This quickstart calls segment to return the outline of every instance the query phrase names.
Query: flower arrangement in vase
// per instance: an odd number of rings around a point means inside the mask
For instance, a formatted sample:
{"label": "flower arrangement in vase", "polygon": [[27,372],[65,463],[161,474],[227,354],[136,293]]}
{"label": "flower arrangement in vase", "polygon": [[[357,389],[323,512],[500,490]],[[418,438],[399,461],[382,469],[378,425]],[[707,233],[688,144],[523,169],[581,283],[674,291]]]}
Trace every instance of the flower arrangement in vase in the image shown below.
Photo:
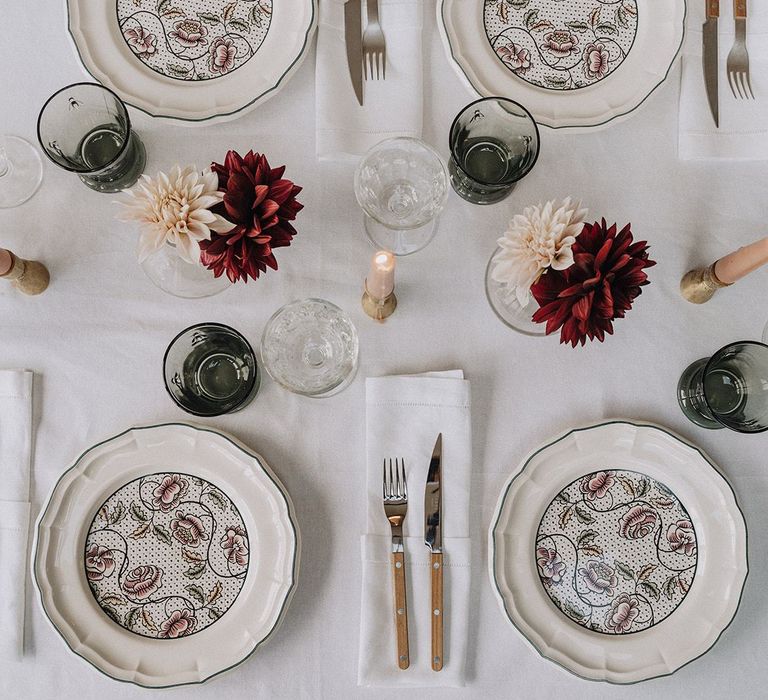
{"label": "flower arrangement in vase", "polygon": [[586,223],[587,210],[567,199],[561,202],[549,201],[545,205],[529,207],[513,218],[507,231],[497,242],[499,246],[489,262],[486,282],[489,300],[497,314],[509,325],[530,335],[547,335],[560,331],[560,342],[583,346],[588,339],[602,342],[607,334],[613,334],[613,321],[623,318],[649,281],[645,269],[657,264],[649,258],[647,241],[634,241],[630,223],[619,230],[617,225],[608,226],[604,217],[600,222]]}
{"label": "flower arrangement in vase", "polygon": [[200,173],[195,166],[176,166],[167,174],[160,172],[153,178],[145,176],[118,202],[125,207],[118,218],[124,221],[137,221],[140,229],[138,252],[139,261],[148,277],[163,290],[181,297],[202,297],[217,293],[239,281],[255,280],[269,268],[279,269],[273,249],[290,245],[297,232],[292,223],[303,206],[295,199],[302,188],[284,178],[285,166],[272,169],[265,155],[249,151],[244,157],[232,150],[227,153],[223,164],[214,163]]}

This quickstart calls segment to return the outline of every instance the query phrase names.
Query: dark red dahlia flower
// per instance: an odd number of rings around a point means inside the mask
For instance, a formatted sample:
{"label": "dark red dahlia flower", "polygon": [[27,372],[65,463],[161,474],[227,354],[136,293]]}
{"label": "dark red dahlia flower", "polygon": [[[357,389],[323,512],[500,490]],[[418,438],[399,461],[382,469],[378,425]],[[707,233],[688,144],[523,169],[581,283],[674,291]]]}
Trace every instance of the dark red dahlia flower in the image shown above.
{"label": "dark red dahlia flower", "polygon": [[649,283],[645,269],[657,264],[649,259],[647,241],[634,242],[629,223],[618,234],[616,223],[608,229],[604,218],[601,223],[585,224],[583,231],[578,235],[572,248],[575,264],[561,271],[550,268],[530,290],[540,307],[532,317],[535,322],[546,322],[547,335],[561,329],[561,343],[585,344],[586,339],[603,341],[606,333],[613,334],[613,320],[624,316],[631,307],[635,298],[641,294],[641,287]]}
{"label": "dark red dahlia flower", "polygon": [[268,268],[279,269],[272,249],[290,245],[296,231],[291,223],[303,206],[294,198],[303,189],[283,177],[285,166],[272,169],[265,155],[249,151],[244,158],[234,151],[228,151],[224,164],[212,163],[212,170],[218,174],[219,189],[225,193],[223,202],[215,206],[212,210],[234,224],[234,228],[226,233],[213,232],[210,240],[201,241],[201,262],[219,278],[224,272],[233,283],[239,280],[257,279]]}

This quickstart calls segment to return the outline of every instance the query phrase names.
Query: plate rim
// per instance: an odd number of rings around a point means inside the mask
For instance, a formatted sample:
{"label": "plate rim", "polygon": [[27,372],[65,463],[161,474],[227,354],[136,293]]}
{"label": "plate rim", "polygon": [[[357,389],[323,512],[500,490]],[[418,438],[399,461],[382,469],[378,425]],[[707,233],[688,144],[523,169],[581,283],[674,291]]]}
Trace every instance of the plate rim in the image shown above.
{"label": "plate rim", "polygon": [[[557,130],[570,129],[576,131],[602,128],[612,123],[618,123],[628,118],[642,107],[647,101],[667,80],[671,72],[681,55],[687,34],[688,0],[680,0],[683,4],[682,31],[679,44],[663,76],[636,105],[627,110],[593,123],[585,124],[575,124],[561,123],[563,118],[548,119],[542,120],[534,114],[537,123],[550,129]],[[487,97],[492,95],[481,92],[470,79],[456,57],[448,33],[447,25],[445,21],[445,6],[457,0],[439,0],[436,7],[438,30],[446,56],[463,84],[468,87],[472,93],[481,97]]]}
{"label": "plate rim", "polygon": [[304,40],[297,55],[272,86],[239,108],[229,111],[224,111],[204,117],[185,117],[159,113],[156,108],[154,112],[134,104],[132,98],[128,99],[111,84],[107,84],[102,81],[92,72],[83,56],[74,33],[72,26],[71,4],[79,0],[64,0],[65,4],[66,23],[67,33],[71,41],[81,67],[92,79],[114,91],[127,106],[137,110],[153,118],[171,121],[180,125],[192,127],[226,122],[234,120],[254,109],[280,92],[293,74],[300,68],[309,52],[310,44],[318,25],[319,16],[318,7],[319,0],[305,0],[311,4],[312,9],[311,18],[304,35]]}
{"label": "plate rim", "polygon": [[[163,689],[194,685],[200,685],[241,665],[274,635],[281,625],[298,584],[301,549],[301,537],[292,500],[282,483],[259,454],[251,450],[242,442],[225,432],[213,428],[180,421],[171,421],[130,427],[117,434],[93,444],[86,449],[60,474],[51,488],[35,521],[30,559],[31,578],[37,594],[35,597],[46,620],[71,653],[106,677],[119,682],[150,689]],[[176,683],[152,685],[134,680],[114,676],[74,649],[68,640],[56,626],[45,605],[42,588],[38,579],[37,559],[42,521],[46,514],[53,496],[61,481],[92,451],[110,442],[133,432],[168,427],[178,427],[191,429],[197,432],[211,433],[226,440],[250,458],[255,459],[285,501],[289,523],[294,535],[294,545],[291,583],[286,593],[280,610],[271,629],[247,654],[228,666],[198,680],[184,681]]]}
{"label": "plate rim", "polygon": [[[668,428],[651,422],[627,419],[616,418],[601,421],[568,429],[547,440],[526,455],[512,473],[505,481],[496,504],[488,532],[488,572],[494,595],[506,618],[530,648],[546,661],[554,664],[577,678],[592,682],[623,686],[633,685],[657,678],[668,677],[711,651],[734,620],[740,608],[747,580],[749,576],[749,534],[745,515],[732,485],[718,466],[703,450]],[[622,425],[659,431],[698,453],[727,486],[733,498],[737,510],[741,517],[744,530],[744,574],[739,591],[739,596],[732,615],[725,625],[721,628],[713,642],[703,651],[666,673],[661,673],[634,680],[622,680],[610,678],[599,678],[585,676],[548,655],[535,644],[515,622],[508,610],[496,576],[496,549],[495,534],[509,490],[517,478],[521,476],[532,459],[545,450],[559,443],[571,435],[612,425]]]}

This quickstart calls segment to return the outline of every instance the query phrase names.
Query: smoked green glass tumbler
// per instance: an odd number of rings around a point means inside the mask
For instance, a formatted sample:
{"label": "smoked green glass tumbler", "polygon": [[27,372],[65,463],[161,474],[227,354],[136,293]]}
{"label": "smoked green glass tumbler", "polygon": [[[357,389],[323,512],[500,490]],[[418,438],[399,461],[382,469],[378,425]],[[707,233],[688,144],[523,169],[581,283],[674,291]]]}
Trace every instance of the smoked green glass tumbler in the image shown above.
{"label": "smoked green glass tumbler", "polygon": [[683,373],[678,384],[678,401],[685,415],[693,422],[702,427],[712,429],[726,428],[743,433],[758,433],[768,430],[768,345],[754,341],[743,341],[727,345],[718,351],[710,358],[701,359],[691,364]]}
{"label": "smoked green glass tumbler", "polygon": [[470,103],[455,118],[449,133],[449,143],[451,154],[449,169],[451,184],[458,195],[473,204],[491,204],[502,200],[511,193],[516,183],[530,172],[538,159],[540,144],[539,132],[535,120],[527,109],[515,101],[500,97],[488,97]]}
{"label": "smoked green glass tumbler", "polygon": [[98,192],[113,193],[131,187],[138,179],[145,168],[146,156],[144,145],[132,127],[126,106],[114,92],[96,83],[77,83],[60,89],[47,100],[39,115],[37,129],[39,142],[46,156],[55,164],[65,170],[76,173],[85,185]]}

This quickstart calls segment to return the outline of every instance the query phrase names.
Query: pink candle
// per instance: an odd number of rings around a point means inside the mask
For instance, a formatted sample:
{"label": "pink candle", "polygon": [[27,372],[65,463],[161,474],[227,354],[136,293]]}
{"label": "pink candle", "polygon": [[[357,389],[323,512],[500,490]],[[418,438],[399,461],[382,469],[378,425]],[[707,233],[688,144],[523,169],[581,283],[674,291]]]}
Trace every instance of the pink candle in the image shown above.
{"label": "pink candle", "polygon": [[715,264],[715,275],[723,284],[732,284],[764,264],[768,263],[768,237],[744,247],[718,260]]}
{"label": "pink candle", "polygon": [[13,257],[10,251],[4,249],[0,249],[0,276],[6,275],[11,269],[13,265]]}
{"label": "pink candle", "polygon": [[378,251],[372,258],[370,270],[366,282],[366,287],[369,295],[375,299],[382,300],[388,297],[393,292],[394,288],[395,256],[391,253],[386,251]]}

